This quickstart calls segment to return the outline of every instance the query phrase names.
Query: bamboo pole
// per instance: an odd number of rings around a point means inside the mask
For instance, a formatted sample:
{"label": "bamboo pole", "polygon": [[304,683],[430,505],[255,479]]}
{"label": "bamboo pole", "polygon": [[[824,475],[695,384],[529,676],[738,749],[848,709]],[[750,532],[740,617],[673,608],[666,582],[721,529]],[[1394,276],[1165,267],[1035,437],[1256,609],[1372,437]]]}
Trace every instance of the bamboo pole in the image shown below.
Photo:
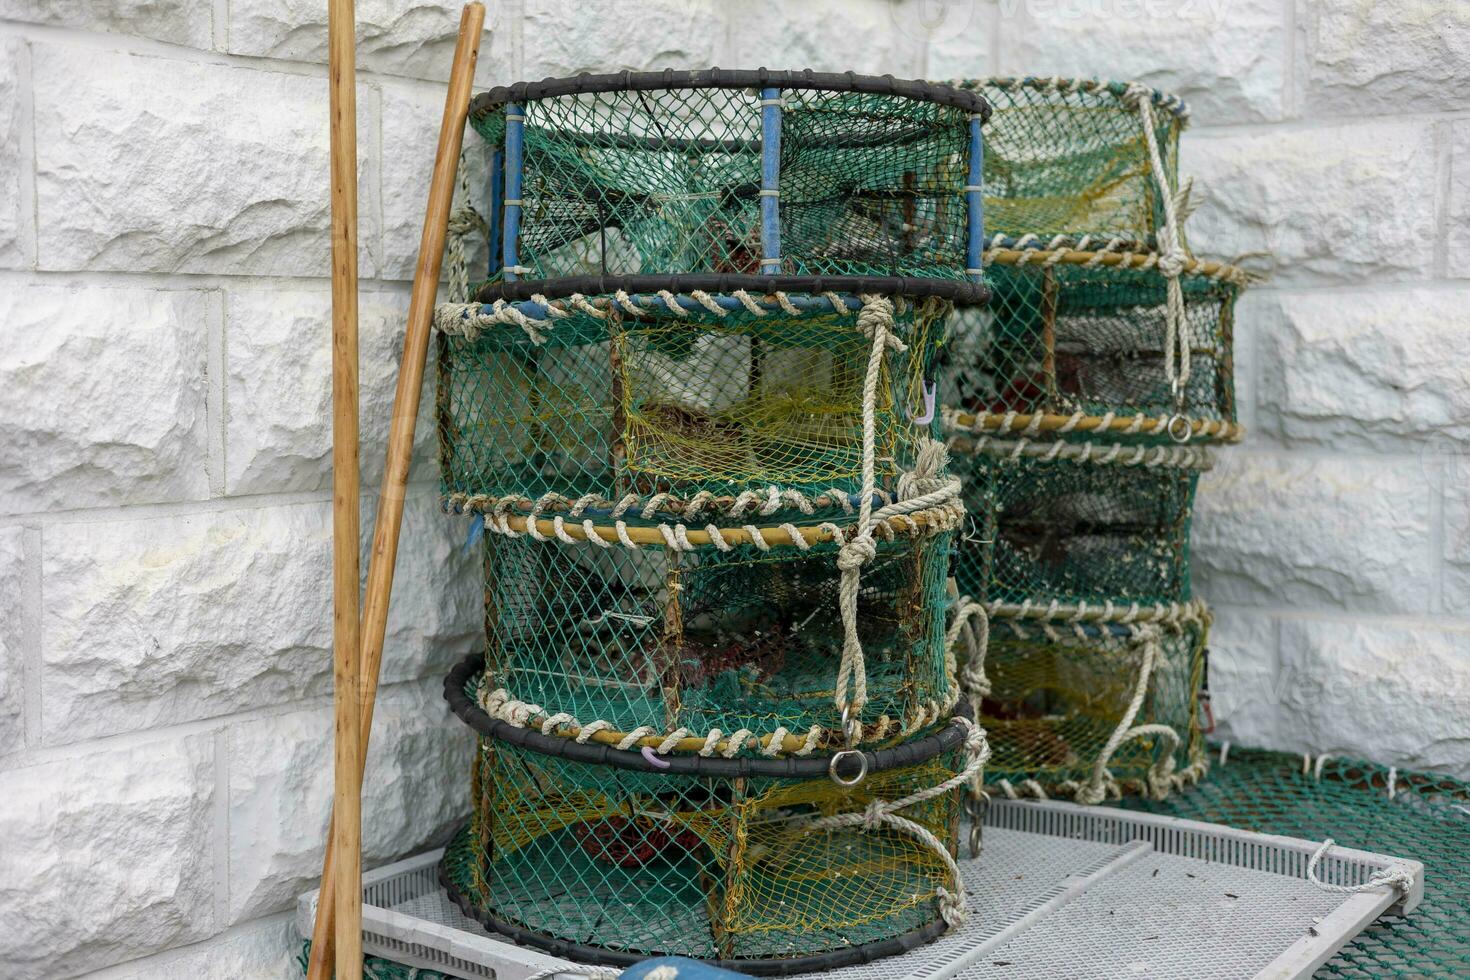
{"label": "bamboo pole", "polygon": [[[396,391],[362,613],[359,676],[362,732],[356,748],[355,789],[360,794],[381,664],[385,630],[434,305],[441,272],[447,224],[485,14],[483,4],[473,1],[463,9],[438,143],[410,304],[404,347]],[[336,890],[338,857],[356,866],[360,860],[360,841],[338,854],[337,810],[325,860],[307,980],[326,980],[330,977],[334,937],[339,943],[346,930],[338,918],[334,934],[334,909],[349,905],[357,911],[354,938],[360,976],[360,883],[345,902]],[[339,947],[335,960],[344,959]]]}
{"label": "bamboo pole", "polygon": [[334,817],[329,845],[339,856],[330,876],[335,894],[336,977],[340,980],[360,980],[362,965],[361,930],[361,830],[359,761],[362,743],[359,613],[360,494],[358,370],[357,191],[354,0],[329,0],[329,67],[332,323],[333,492],[334,782]]}

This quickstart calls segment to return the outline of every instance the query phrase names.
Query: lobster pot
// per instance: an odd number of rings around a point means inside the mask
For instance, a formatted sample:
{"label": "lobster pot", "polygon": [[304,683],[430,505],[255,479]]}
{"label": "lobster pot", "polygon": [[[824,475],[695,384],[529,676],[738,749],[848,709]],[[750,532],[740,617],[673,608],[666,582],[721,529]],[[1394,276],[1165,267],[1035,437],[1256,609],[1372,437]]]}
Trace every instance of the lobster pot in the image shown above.
{"label": "lobster pot", "polygon": [[[900,765],[892,752],[871,755],[870,771],[850,787],[827,776],[828,759],[808,760],[805,776],[741,775],[725,760],[725,774],[657,770],[635,754],[603,750],[601,758],[631,756],[628,767],[587,759],[591,747],[559,744],[557,755],[544,752],[533,733],[521,745],[483,734],[474,763],[471,820],[445,852],[440,878],[467,915],[516,941],[579,960],[621,965],[659,954],[688,956],[756,974],[822,969],[904,950],[943,932],[939,893],[955,887],[946,859],[915,835],[885,823],[873,828],[824,826],[817,821],[935,787],[963,770],[961,732],[953,723],[907,747]],[[952,790],[894,812],[931,833],[952,856],[957,846],[959,799]],[[485,718],[456,708],[465,719],[485,731]]]}
{"label": "lobster pot", "polygon": [[1178,139],[1187,121],[1187,108],[1179,97],[1118,82],[1045,78],[993,78],[950,83],[983,96],[993,109],[986,131],[984,194],[988,234],[1013,239],[1032,234],[1046,241],[1060,235],[1074,240],[1089,235],[1104,242],[1118,238],[1138,248],[1157,248],[1156,233],[1164,223],[1163,207],[1144,132],[1151,125],[1169,193],[1174,193],[1177,182]]}
{"label": "lobster pot", "polygon": [[[681,752],[717,744],[721,754],[748,756],[843,747],[845,722],[834,695],[844,643],[836,544],[818,542],[804,551],[788,544],[763,550],[752,544],[685,552],[651,544],[637,549],[537,542],[524,535],[516,539],[494,536],[485,547],[488,706],[496,716],[570,740],[591,729],[599,744],[617,744],[630,735],[641,745],[659,747],[670,735]],[[948,715],[958,695],[952,667],[946,664],[944,615],[951,533],[880,540],[876,556],[862,568],[857,598],[857,629],[867,701],[848,721],[861,723],[860,743],[869,744],[914,734]]]}
{"label": "lobster pot", "polygon": [[1167,278],[1155,268],[1022,260],[1030,253],[1020,252],[998,259],[986,268],[994,296],[988,308],[963,311],[955,317],[953,346],[942,372],[945,404],[957,409],[962,421],[985,431],[1043,431],[1093,432],[1164,442],[1206,437],[1236,437],[1233,373],[1233,317],[1243,277],[1230,267],[1218,267],[1212,276],[1187,271],[1180,279],[1184,314],[1171,328]]}
{"label": "lobster pot", "polygon": [[[1094,803],[1125,793],[1161,798],[1184,781],[1197,779],[1206,769],[1201,721],[1208,615],[1198,606],[1193,614],[1169,622],[1139,626],[1116,623],[1065,624],[1013,619],[993,619],[984,670],[990,686],[979,711],[993,750],[985,781],[1016,795],[1041,792]],[[1143,692],[1136,714],[1128,712],[1141,687]],[[1138,726],[1148,726],[1142,734],[1128,736]],[[1107,748],[1114,738],[1122,739],[1110,753]]]}
{"label": "lobster pot", "polygon": [[491,187],[492,233],[505,272],[486,286],[481,299],[524,299],[616,288],[638,290],[637,276],[679,276],[700,290],[763,276],[821,278],[825,284],[793,288],[874,290],[869,285],[838,286],[840,277],[910,277],[934,281],[934,290],[952,299],[979,296],[978,276],[967,276],[967,252],[978,233],[979,193],[969,167],[980,155],[980,122],[987,109],[981,96],[940,85],[847,74],[712,70],[695,72],[629,73],[548,80],[493,89],[472,101],[469,123],[491,147],[492,172],[482,177]]}
{"label": "lobster pot", "polygon": [[1061,442],[962,436],[950,440],[963,483],[967,526],[954,558],[954,574],[961,592],[990,603],[1074,606],[1080,603],[1154,606],[1182,603],[1190,600],[1189,543],[1191,513],[1199,473],[1212,461],[1204,447],[1145,446],[1073,441]]}
{"label": "lobster pot", "polygon": [[[632,493],[638,506],[659,493],[683,500],[705,491],[722,497],[774,487],[809,494],[854,494],[861,488],[863,411],[874,341],[860,327],[862,304],[856,297],[753,297],[667,295],[519,304],[518,320],[482,324],[472,309],[439,317],[437,410],[443,491],[456,509],[483,509],[502,499],[592,495],[610,506]],[[926,384],[950,307],[941,301],[879,301],[903,350],[887,344],[872,376],[876,486],[893,489],[898,473],[913,466],[917,444],[937,430],[924,420]],[[842,515],[842,500],[827,500]]]}

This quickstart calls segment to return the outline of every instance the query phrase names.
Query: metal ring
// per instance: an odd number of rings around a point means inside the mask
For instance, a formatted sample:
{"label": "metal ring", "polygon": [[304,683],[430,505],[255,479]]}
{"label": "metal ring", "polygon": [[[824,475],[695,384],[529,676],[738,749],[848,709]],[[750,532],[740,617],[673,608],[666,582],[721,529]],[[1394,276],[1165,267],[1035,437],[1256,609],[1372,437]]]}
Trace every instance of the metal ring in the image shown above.
{"label": "metal ring", "polygon": [[1192,426],[1190,422],[1184,415],[1175,413],[1169,420],[1166,427],[1168,434],[1176,443],[1185,444],[1189,442],[1192,435]]}
{"label": "metal ring", "polygon": [[[831,758],[828,766],[829,776],[836,785],[848,788],[858,785],[864,780],[868,772],[868,761],[866,753],[852,748],[835,753]],[[856,755],[859,760],[859,770],[857,775],[850,779],[845,779],[839,775],[837,770],[840,760],[849,755]]]}
{"label": "metal ring", "polygon": [[982,789],[971,788],[967,807],[970,819],[969,846],[971,859],[979,857],[983,847],[983,828],[990,804],[990,796]]}

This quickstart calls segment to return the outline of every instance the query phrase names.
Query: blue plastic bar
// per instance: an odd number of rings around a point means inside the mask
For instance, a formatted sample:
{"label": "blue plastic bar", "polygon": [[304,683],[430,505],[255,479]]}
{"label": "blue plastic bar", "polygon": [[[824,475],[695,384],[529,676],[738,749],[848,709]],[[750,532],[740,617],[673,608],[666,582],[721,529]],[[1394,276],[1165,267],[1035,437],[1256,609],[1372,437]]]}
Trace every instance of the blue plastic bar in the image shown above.
{"label": "blue plastic bar", "polygon": [[[825,294],[820,296],[792,293],[787,296],[789,303],[802,310],[810,309],[826,312],[834,310]],[[547,320],[546,306],[530,299],[506,304],[532,319]],[[655,294],[638,293],[630,297],[635,304],[655,312],[668,309],[663,298]],[[746,308],[736,297],[726,294],[712,294],[711,298],[723,309],[735,311]],[[689,296],[675,294],[675,300],[683,309],[695,312],[708,312],[698,301]],[[862,301],[856,295],[841,294],[837,296],[845,306],[844,313],[861,309]],[[778,303],[751,296],[765,310],[776,311],[782,309]],[[481,304],[485,313],[491,313],[494,309],[488,304]]]}
{"label": "blue plastic bar", "polygon": [[500,239],[502,219],[504,176],[503,161],[504,154],[501,148],[497,147],[490,150],[489,163],[489,179],[487,217],[488,262],[487,275],[492,278],[499,272],[502,262],[502,243]]}
{"label": "blue plastic bar", "polygon": [[967,184],[965,191],[968,207],[968,232],[966,250],[966,271],[972,282],[981,282],[981,259],[984,243],[983,166],[984,149],[981,116],[977,113],[970,116],[970,154]]}
{"label": "blue plastic bar", "polygon": [[760,89],[762,137],[761,150],[761,187],[760,191],[762,256],[760,265],[762,274],[776,274],[780,271],[779,166],[781,147],[781,90],[777,88]]}
{"label": "blue plastic bar", "polygon": [[505,281],[516,281],[517,275],[513,270],[519,267],[518,245],[523,177],[523,147],[524,117],[522,107],[515,103],[508,103],[505,108],[506,127],[505,142],[505,183],[503,245],[502,258]]}

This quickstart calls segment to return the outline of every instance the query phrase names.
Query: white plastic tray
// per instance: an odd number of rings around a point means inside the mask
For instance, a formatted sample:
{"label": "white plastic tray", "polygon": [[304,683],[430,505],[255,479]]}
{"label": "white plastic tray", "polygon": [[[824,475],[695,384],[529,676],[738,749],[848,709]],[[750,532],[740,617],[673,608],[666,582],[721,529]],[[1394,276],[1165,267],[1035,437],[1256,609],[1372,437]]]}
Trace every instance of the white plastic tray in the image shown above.
{"label": "white plastic tray", "polygon": [[[1306,866],[1318,843],[1153,815],[1049,801],[994,801],[985,822],[983,854],[962,863],[971,915],[964,928],[905,955],[823,974],[834,980],[944,980],[1150,977],[1192,980],[1307,977],[1379,915],[1409,913],[1421,900],[1423,867],[1417,862],[1334,846],[1317,868],[1322,881],[1353,886],[1393,864],[1409,868],[1416,883],[1405,896],[1386,886],[1350,895],[1324,891],[1306,880]],[[364,949],[373,955],[474,980],[522,980],[559,967],[565,980],[583,976],[577,965],[497,939],[461,914],[437,885],[437,851],[364,874]],[[310,934],[318,894],[313,890],[298,900],[298,923],[303,935]]]}

